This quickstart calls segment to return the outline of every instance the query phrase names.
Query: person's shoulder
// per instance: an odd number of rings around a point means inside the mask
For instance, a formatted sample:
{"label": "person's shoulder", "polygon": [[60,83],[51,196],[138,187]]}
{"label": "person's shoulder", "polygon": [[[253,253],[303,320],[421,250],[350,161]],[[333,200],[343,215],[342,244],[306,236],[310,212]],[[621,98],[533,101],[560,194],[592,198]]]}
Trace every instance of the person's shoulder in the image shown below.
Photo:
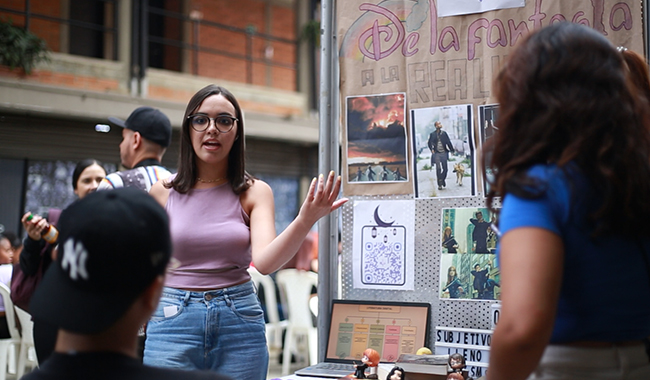
{"label": "person's shoulder", "polygon": [[164,207],[167,203],[171,189],[165,186],[172,180],[169,178],[165,179],[161,179],[152,185],[149,191],[149,195],[151,195],[160,204]]}
{"label": "person's shoulder", "polygon": [[171,176],[172,172],[168,169],[166,167],[159,165],[151,165],[149,166],[145,166],[146,170],[154,171],[159,179],[165,179]]}
{"label": "person's shoulder", "polygon": [[270,186],[265,182],[264,181],[259,179],[255,179],[252,183],[248,190],[246,192],[250,192],[251,195],[257,195],[272,194],[272,190]]}
{"label": "person's shoulder", "polygon": [[119,174],[119,172],[116,172],[109,174],[104,178],[103,178],[98,187],[97,190],[108,190],[123,187],[124,185],[122,178]]}
{"label": "person's shoulder", "polygon": [[584,179],[583,174],[577,166],[570,164],[564,167],[560,167],[554,164],[537,164],[528,169],[527,174],[529,177],[534,179],[540,184],[552,187],[568,187],[570,181],[580,181]]}
{"label": "person's shoulder", "polygon": [[249,215],[251,214],[252,210],[259,206],[265,207],[273,204],[273,193],[270,186],[265,182],[259,179],[255,179],[247,190],[240,195],[240,201],[245,212]]}

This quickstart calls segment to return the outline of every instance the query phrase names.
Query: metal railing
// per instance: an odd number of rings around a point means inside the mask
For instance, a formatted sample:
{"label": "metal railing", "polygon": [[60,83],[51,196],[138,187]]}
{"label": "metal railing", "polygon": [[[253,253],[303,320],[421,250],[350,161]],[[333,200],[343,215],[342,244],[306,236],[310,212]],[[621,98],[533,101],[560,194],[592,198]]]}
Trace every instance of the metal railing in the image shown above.
{"label": "metal railing", "polygon": [[[118,43],[117,33],[118,29],[118,8],[117,0],[94,0],[98,3],[108,4],[112,6],[112,14],[110,18],[111,26],[67,18],[33,12],[30,0],[25,0],[24,4],[24,8],[20,10],[15,8],[0,7],[0,12],[10,17],[15,24],[20,25],[20,23],[16,23],[10,15],[21,16],[24,20],[23,27],[30,32],[30,27],[33,27],[32,20],[41,20],[56,23],[63,25],[82,28],[93,31],[101,32],[104,37],[104,41],[109,40],[110,44],[109,56],[101,57],[105,59],[114,60],[118,59],[117,53]],[[51,36],[38,36],[46,40]],[[69,51],[62,51],[57,48],[57,52],[69,53]],[[72,39],[73,35],[68,37]],[[51,49],[53,47],[47,46]]]}
{"label": "metal railing", "polygon": [[[141,78],[145,77],[145,70],[140,69],[151,67],[149,51],[152,43],[180,49],[180,54],[189,64],[176,67],[159,67],[169,70],[201,75],[204,67],[210,66],[201,64],[209,59],[204,54],[225,57],[241,62],[245,72],[243,82],[253,84],[254,63],[264,68],[279,68],[291,70],[297,83],[297,72],[298,40],[279,37],[270,34],[257,32],[255,25],[242,28],[204,19],[201,12],[193,11],[188,14],[150,6],[148,0],[133,0],[132,5],[133,9],[131,45],[132,56],[131,64],[133,76]],[[94,23],[67,18],[60,15],[38,13],[33,10],[30,0],[24,0],[24,9],[10,8],[0,5],[0,15],[19,16],[24,22],[13,20],[15,24],[24,26],[28,30],[33,26],[33,20],[40,20],[102,33],[103,43],[110,45],[104,48],[100,58],[112,60],[118,60],[118,42],[119,16],[118,0],[94,0],[98,5],[109,6],[103,24]],[[153,35],[148,21],[152,15],[175,19],[181,25],[180,38],[176,39]],[[214,33],[225,32],[231,35],[243,37],[243,45],[236,48],[222,48],[200,43],[200,36]],[[287,47],[293,58],[279,60],[274,57],[272,44]],[[70,31],[59,28],[59,39],[68,41],[68,47],[78,43]],[[68,48],[53,48],[49,46],[51,50],[64,53],[94,56]],[[267,46],[262,52],[253,51],[257,41],[261,47]],[[52,35],[41,35],[40,38],[54,42]]]}
{"label": "metal railing", "polygon": [[[176,19],[182,22],[184,26],[189,25],[190,35],[182,41],[147,34],[148,41],[159,44],[179,48],[188,53],[191,58],[191,67],[188,71],[195,75],[200,75],[200,53],[206,53],[231,58],[245,62],[247,83],[253,83],[253,64],[258,63],[268,67],[277,67],[297,71],[296,59],[291,63],[282,62],[266,56],[260,57],[255,55],[253,49],[253,39],[260,39],[265,43],[271,42],[289,45],[294,48],[297,57],[298,40],[278,37],[268,34],[258,32],[253,25],[246,28],[241,28],[203,19],[201,12],[194,11],[186,14],[153,7],[147,7],[147,13]],[[245,39],[244,53],[231,50],[221,49],[199,44],[201,32],[205,28],[214,31],[224,31],[242,35]]]}

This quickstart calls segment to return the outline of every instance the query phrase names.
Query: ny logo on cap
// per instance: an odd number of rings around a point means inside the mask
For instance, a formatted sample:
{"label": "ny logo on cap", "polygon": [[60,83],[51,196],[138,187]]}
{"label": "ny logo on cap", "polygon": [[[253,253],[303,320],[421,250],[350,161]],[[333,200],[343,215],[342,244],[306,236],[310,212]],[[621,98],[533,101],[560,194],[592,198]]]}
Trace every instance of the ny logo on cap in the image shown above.
{"label": "ny logo on cap", "polygon": [[64,270],[70,268],[69,275],[73,280],[77,280],[80,275],[83,279],[88,280],[88,273],[86,268],[86,264],[88,253],[82,242],[75,243],[73,239],[68,239],[64,245],[63,250],[63,256],[61,265]]}

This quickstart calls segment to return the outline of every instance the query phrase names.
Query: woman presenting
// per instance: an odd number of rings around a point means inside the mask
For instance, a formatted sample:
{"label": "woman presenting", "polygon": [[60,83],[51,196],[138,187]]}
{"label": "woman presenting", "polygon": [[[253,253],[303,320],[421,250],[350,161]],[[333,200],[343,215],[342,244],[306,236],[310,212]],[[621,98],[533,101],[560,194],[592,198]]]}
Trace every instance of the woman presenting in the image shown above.
{"label": "woman presenting", "polygon": [[268,360],[263,312],[247,270],[251,262],[263,275],[276,271],[296,253],[310,229],[317,220],[343,205],[348,199],[338,199],[340,180],[331,172],[326,178],[322,175],[313,179],[306,198],[295,220],[277,237],[274,225],[274,199],[270,187],[262,181],[254,178],[244,170],[244,120],[239,104],[229,90],[211,84],[196,93],[188,103],[182,124],[179,166],[177,175],[154,185],[150,192],[166,209],[170,216],[170,227],[174,249],[173,256],[178,265],[169,271],[160,304],[147,327],[144,362],[155,366],[212,370],[240,380],[265,380],[267,373]]}

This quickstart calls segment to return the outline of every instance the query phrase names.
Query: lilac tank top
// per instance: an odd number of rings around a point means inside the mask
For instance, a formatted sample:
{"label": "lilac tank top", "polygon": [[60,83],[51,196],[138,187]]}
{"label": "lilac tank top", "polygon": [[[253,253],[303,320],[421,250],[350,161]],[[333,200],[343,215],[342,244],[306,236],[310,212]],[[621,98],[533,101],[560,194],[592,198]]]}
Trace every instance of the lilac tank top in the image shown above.
{"label": "lilac tank top", "polygon": [[173,256],[181,264],[167,273],[166,286],[181,289],[196,289],[207,290],[224,288],[251,280],[247,270],[251,262],[250,225],[248,216],[242,208],[239,197],[233,192],[229,182],[209,189],[192,189],[186,194],[182,194],[170,188],[169,198],[165,207],[169,215],[171,236],[173,245]]}

